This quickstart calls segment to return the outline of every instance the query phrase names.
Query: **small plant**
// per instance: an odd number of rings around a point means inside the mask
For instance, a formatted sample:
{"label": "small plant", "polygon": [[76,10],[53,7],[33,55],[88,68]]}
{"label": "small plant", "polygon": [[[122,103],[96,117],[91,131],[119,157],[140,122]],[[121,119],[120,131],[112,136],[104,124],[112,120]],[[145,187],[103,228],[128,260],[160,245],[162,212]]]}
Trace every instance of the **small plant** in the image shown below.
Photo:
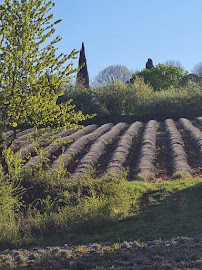
{"label": "small plant", "polygon": [[21,170],[24,162],[21,157],[21,149],[18,154],[14,155],[14,152],[10,149],[12,148],[6,148],[2,151],[2,155],[4,158],[6,163],[8,174],[9,179],[16,183],[20,181],[21,175]]}
{"label": "small plant", "polygon": [[49,261],[50,260],[52,260],[57,257],[55,256],[49,251],[42,251],[39,255],[38,260],[37,258],[37,263],[39,264],[43,264]]}
{"label": "small plant", "polygon": [[172,174],[172,179],[177,180],[175,179],[180,179],[191,178],[191,175],[189,174],[184,174],[180,172],[176,172]]}
{"label": "small plant", "polygon": [[55,211],[56,206],[54,201],[52,199],[50,195],[49,194],[46,198],[41,200],[41,212],[44,213],[50,214],[50,213]]}
{"label": "small plant", "polygon": [[120,247],[119,243],[114,243],[112,247],[116,250],[119,249],[120,249]]}

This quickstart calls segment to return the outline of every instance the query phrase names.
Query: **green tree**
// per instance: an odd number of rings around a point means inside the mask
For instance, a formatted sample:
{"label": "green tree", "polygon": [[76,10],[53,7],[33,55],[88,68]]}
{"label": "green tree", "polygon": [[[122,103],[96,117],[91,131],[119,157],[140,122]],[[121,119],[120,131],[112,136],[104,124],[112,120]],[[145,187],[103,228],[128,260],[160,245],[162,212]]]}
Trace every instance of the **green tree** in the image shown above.
{"label": "green tree", "polygon": [[181,84],[183,80],[183,78],[187,73],[183,74],[185,73],[181,67],[167,66],[162,64],[158,64],[158,65],[150,69],[143,69],[142,71],[138,72],[135,73],[130,81],[132,84],[137,76],[144,78],[144,83],[149,84],[153,87],[153,89],[157,91],[162,89],[166,89],[170,87],[171,86],[177,86]]}
{"label": "green tree", "polygon": [[16,129],[28,125],[34,127],[36,132],[38,126],[60,126],[67,128],[77,126],[77,123],[89,117],[88,115],[83,115],[80,111],[76,112],[70,101],[61,104],[57,104],[58,97],[64,94],[59,90],[61,85],[65,83],[69,83],[75,70],[72,63],[66,64],[67,61],[75,58],[76,54],[75,48],[70,54],[57,54],[56,44],[61,40],[61,36],[57,36],[48,43],[49,38],[55,33],[55,27],[61,20],[52,22],[53,14],[50,9],[55,5],[52,1],[40,0],[4,0],[3,4],[0,4],[0,118],[0,126],[2,131],[8,128],[14,129],[14,135]]}

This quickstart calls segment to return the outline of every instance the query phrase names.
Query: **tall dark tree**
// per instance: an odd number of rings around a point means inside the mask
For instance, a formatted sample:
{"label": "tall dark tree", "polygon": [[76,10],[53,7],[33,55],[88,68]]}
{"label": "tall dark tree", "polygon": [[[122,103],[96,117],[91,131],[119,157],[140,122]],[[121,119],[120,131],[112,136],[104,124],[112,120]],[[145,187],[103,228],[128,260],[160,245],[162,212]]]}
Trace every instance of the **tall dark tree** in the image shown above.
{"label": "tall dark tree", "polygon": [[85,88],[89,88],[89,77],[87,67],[86,59],[85,55],[85,51],[84,42],[82,42],[82,47],[80,51],[79,62],[79,67],[81,67],[82,65],[82,67],[78,73],[77,74],[76,84],[79,85],[77,84],[82,84]]}

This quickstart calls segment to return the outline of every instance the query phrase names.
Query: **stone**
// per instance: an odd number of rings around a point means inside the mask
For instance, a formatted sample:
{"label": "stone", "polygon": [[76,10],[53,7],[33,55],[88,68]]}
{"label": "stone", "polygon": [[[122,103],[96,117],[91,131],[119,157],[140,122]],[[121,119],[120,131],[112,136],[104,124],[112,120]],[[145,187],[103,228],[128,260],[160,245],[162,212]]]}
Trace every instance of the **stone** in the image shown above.
{"label": "stone", "polygon": [[169,264],[160,264],[160,269],[166,269],[164,270],[169,269],[173,269],[173,267]]}
{"label": "stone", "polygon": [[87,266],[83,261],[79,260],[74,260],[76,261],[70,261],[69,268],[70,266],[70,270],[84,270]]}
{"label": "stone", "polygon": [[136,264],[141,265],[143,262],[144,261],[140,258],[136,258],[135,261]]}
{"label": "stone", "polygon": [[180,255],[177,254],[174,258],[175,262],[187,261],[186,260],[186,259],[184,255],[178,254]]}
{"label": "stone", "polygon": [[200,243],[200,238],[196,237],[194,237],[193,240],[194,243]]}
{"label": "stone", "polygon": [[8,254],[5,258],[4,257],[2,261],[5,262],[12,261],[12,257],[9,255]]}
{"label": "stone", "polygon": [[155,246],[155,242],[153,241],[149,241],[147,244],[148,247],[153,246]]}
{"label": "stone", "polygon": [[196,268],[202,269],[202,260],[198,260],[196,261],[191,265],[194,267],[198,267]]}
{"label": "stone", "polygon": [[202,245],[199,243],[195,243],[193,246],[194,249],[198,249],[202,248]]}
{"label": "stone", "polygon": [[147,253],[149,257],[150,256],[155,256],[157,253],[155,249],[153,248],[149,248]]}
{"label": "stone", "polygon": [[53,248],[51,251],[52,254],[55,255],[60,252],[60,248],[56,247],[57,248]]}
{"label": "stone", "polygon": [[126,241],[122,241],[124,242],[120,245],[121,247],[122,248],[130,248],[132,246]]}
{"label": "stone", "polygon": [[25,259],[22,255],[19,255],[15,256],[15,261],[20,263],[21,262],[25,261]]}
{"label": "stone", "polygon": [[192,261],[200,260],[201,256],[200,252],[195,252],[197,253],[190,254],[189,259]]}
{"label": "stone", "polygon": [[36,266],[32,266],[31,265],[30,270],[37,270],[37,267]]}
{"label": "stone", "polygon": [[133,242],[132,246],[135,247],[141,247],[140,243],[136,241],[133,241]]}
{"label": "stone", "polygon": [[177,268],[183,269],[184,268],[184,264],[181,262],[177,262],[176,264]]}
{"label": "stone", "polygon": [[181,244],[185,244],[185,240],[181,238],[179,240],[178,238],[178,243]]}
{"label": "stone", "polygon": [[62,250],[58,253],[59,257],[64,258],[69,258],[71,254],[69,251],[65,250]]}
{"label": "stone", "polygon": [[111,247],[112,245],[112,243],[110,242],[106,242],[103,244],[106,248],[107,246]]}
{"label": "stone", "polygon": [[28,260],[37,260],[39,256],[37,253],[32,253],[28,256]]}
{"label": "stone", "polygon": [[151,270],[151,268],[147,266],[142,266],[141,265],[140,270]]}
{"label": "stone", "polygon": [[93,249],[98,250],[101,248],[101,245],[100,245],[96,243],[95,242],[92,246]]}
{"label": "stone", "polygon": [[61,270],[62,269],[60,264],[59,263],[55,263],[52,267],[53,270]]}

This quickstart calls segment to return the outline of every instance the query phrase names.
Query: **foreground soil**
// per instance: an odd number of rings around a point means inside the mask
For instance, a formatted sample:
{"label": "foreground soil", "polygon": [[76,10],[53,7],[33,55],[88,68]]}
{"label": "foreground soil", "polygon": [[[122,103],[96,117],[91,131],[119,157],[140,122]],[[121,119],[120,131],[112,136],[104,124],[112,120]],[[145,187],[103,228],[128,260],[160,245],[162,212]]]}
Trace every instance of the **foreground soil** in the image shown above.
{"label": "foreground soil", "polygon": [[77,270],[92,269],[96,270],[111,269],[116,270],[114,269],[134,270],[139,269],[143,270],[168,269],[202,269],[202,237],[196,237],[194,238],[177,238],[165,241],[158,240],[145,242],[129,241],[124,241],[120,243],[106,242],[101,244],[97,243],[79,246],[70,246],[66,244],[62,246],[52,247],[46,247],[45,249],[35,248],[27,250],[23,249],[15,250],[5,250],[0,253],[0,269],[27,269],[34,270],[41,269],[57,270],[62,269]]}

